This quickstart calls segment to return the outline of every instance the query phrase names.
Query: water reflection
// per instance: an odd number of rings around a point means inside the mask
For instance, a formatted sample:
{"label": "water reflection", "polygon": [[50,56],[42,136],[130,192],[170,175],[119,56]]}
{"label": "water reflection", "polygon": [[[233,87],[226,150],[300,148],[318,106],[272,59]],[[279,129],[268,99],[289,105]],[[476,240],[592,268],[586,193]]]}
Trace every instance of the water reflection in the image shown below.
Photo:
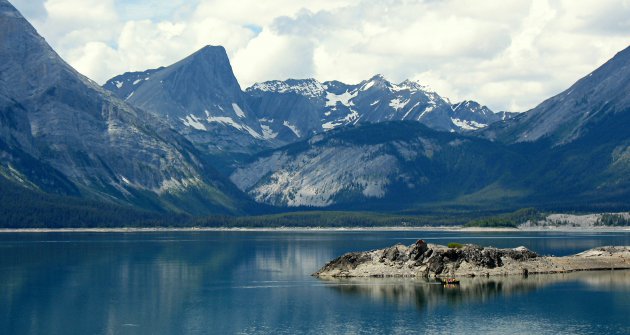
{"label": "water reflection", "polygon": [[267,249],[258,251],[255,256],[255,267],[260,271],[269,272],[271,278],[276,280],[283,279],[287,279],[287,277],[301,278],[309,276],[320,266],[323,259],[332,259],[334,254],[328,249],[316,249],[306,248],[302,245],[292,243],[280,245],[270,250]]}
{"label": "water reflection", "polygon": [[[417,327],[426,327],[430,333],[442,333],[444,323],[459,322],[461,333],[471,328],[470,319],[498,316],[494,320],[508,320],[503,313],[503,298],[516,297],[509,304],[526,311],[533,324],[540,325],[541,315],[545,316],[549,307],[560,301],[565,314],[547,320],[541,328],[559,330],[578,320],[590,330],[593,323],[603,320],[614,328],[598,329],[602,333],[613,333],[626,324],[630,287],[629,272],[534,276],[525,280],[518,278],[478,279],[463,282],[459,288],[449,289],[423,281],[405,280],[354,280],[324,282],[309,276],[329,260],[348,251],[382,248],[407,239],[428,236],[437,239],[451,235],[439,232],[353,232],[325,233],[190,232],[184,233],[128,234],[60,234],[0,235],[0,334],[168,334],[299,333],[310,334],[333,333],[416,333]],[[576,282],[590,292],[567,296],[562,290],[545,294],[547,300],[530,303],[529,298],[550,287]],[[592,304],[611,307],[606,314],[582,313],[581,307],[569,308],[580,297]],[[611,238],[598,236],[592,239],[579,239],[581,243],[624,244],[630,235],[621,234]],[[484,241],[481,234],[462,236],[486,244],[516,243],[498,235]],[[518,245],[544,244],[544,238],[518,239]],[[571,252],[572,241],[558,249],[550,250],[555,253]],[[523,311],[509,316],[514,320],[523,320]],[[548,248],[554,248],[559,239],[548,240]]]}
{"label": "water reflection", "polygon": [[564,274],[532,275],[526,278],[517,276],[486,278],[468,278],[462,279],[460,285],[443,285],[437,282],[424,279],[394,278],[342,279],[332,279],[322,280],[328,287],[342,295],[363,297],[375,302],[383,301],[400,306],[413,306],[421,310],[434,308],[443,305],[453,306],[474,303],[483,303],[498,297],[506,298],[512,296],[530,293],[555,284],[571,282],[580,283],[592,290],[621,291],[630,291],[630,270],[622,271],[607,271],[579,272]]}

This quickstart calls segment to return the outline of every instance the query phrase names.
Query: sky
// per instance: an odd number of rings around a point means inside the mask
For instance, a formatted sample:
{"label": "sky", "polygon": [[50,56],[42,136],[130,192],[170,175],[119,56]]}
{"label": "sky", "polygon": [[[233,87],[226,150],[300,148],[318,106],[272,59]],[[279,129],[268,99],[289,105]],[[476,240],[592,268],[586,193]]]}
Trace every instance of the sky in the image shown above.
{"label": "sky", "polygon": [[578,79],[588,74],[630,44],[630,0],[309,0],[10,0],[36,28],[62,57],[83,74],[102,84],[111,77],[129,71],[139,71],[172,64],[206,45],[223,45],[226,49],[236,76],[243,88],[261,81],[294,78],[315,78],[321,81],[338,80],[352,84],[382,73],[390,81],[416,80],[455,102],[469,99],[478,101],[494,110],[525,111],[567,88]]}

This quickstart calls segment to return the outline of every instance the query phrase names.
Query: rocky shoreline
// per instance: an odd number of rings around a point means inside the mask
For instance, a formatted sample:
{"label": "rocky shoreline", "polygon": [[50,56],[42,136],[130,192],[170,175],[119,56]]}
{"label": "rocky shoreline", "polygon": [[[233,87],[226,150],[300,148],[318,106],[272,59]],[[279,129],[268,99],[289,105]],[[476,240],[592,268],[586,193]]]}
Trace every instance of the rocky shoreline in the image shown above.
{"label": "rocky shoreline", "polygon": [[575,255],[562,257],[542,256],[524,247],[519,247],[512,249],[503,249],[473,245],[464,245],[450,248],[442,245],[428,244],[421,239],[408,247],[400,244],[388,248],[369,251],[348,253],[331,261],[313,275],[322,278],[383,277],[422,277],[427,278],[520,275],[575,272],[580,271],[630,269],[630,246],[613,246],[594,248]]}

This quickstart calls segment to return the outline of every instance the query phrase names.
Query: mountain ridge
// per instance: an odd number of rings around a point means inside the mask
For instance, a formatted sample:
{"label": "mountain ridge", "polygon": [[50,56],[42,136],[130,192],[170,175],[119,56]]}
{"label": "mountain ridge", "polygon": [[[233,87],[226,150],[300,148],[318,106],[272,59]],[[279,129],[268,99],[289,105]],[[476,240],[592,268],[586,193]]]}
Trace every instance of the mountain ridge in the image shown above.
{"label": "mountain ridge", "polygon": [[[133,108],[68,65],[46,42],[19,12],[7,0],[1,0],[0,8],[0,108],[2,112],[0,136],[4,149],[0,156],[5,157],[0,164],[3,175],[26,186],[50,190],[48,182],[56,180],[60,186],[55,192],[143,206],[161,210],[188,211],[199,213],[215,211],[223,213],[238,212],[238,200],[231,199],[229,185],[211,176],[212,170],[187,141],[153,116],[139,109]],[[195,195],[202,189],[209,191],[202,197]],[[191,200],[188,204],[184,198]]]}
{"label": "mountain ridge", "polygon": [[247,152],[269,146],[265,139],[265,133],[250,107],[240,85],[234,75],[224,47],[207,45],[189,56],[169,66],[138,72],[129,72],[108,80],[103,87],[109,90],[132,105],[151,113],[162,119],[202,150],[210,153],[233,152]]}
{"label": "mountain ridge", "polygon": [[[465,101],[456,105],[419,83],[408,79],[395,85],[379,74],[358,84],[349,85],[339,81],[320,82],[312,78],[302,79],[274,80],[255,84],[243,91],[234,75],[226,53],[222,47],[206,46],[189,56],[169,66],[137,72],[128,72],[108,80],[103,86],[131,104],[167,120],[169,124],[201,149],[215,156],[227,153],[247,154],[284,145],[300,139],[338,127],[364,122],[377,122],[401,120],[417,121],[439,130],[460,132],[478,129],[494,122],[512,117],[514,113],[501,112],[495,114],[486,107],[472,101]],[[229,142],[222,138],[233,138]]]}
{"label": "mountain ridge", "polygon": [[[496,112],[472,100],[454,103],[412,80],[394,84],[379,74],[352,86],[338,81],[320,82],[314,79],[260,82],[244,91],[236,79],[224,48],[209,45],[173,65],[140,72],[128,72],[109,81],[102,88],[66,63],[7,0],[0,0],[0,179],[7,188],[19,183],[27,191],[79,198],[133,206],[156,212],[241,215],[255,211],[323,208],[348,210],[421,211],[425,208],[479,210],[537,206],[585,206],[589,208],[627,208],[630,191],[630,89],[630,47],[564,91],[523,114]],[[249,197],[269,206],[258,206]]]}
{"label": "mountain ridge", "polygon": [[560,145],[568,143],[584,135],[588,125],[596,124],[599,118],[605,118],[605,115],[625,113],[630,109],[630,97],[626,92],[630,91],[630,46],[618,53],[604,64],[582,78],[562,92],[544,101],[534,108],[509,121],[499,123],[480,132],[482,136],[506,143],[530,142],[548,139],[555,145]]}
{"label": "mountain ridge", "polygon": [[488,108],[473,101],[464,101],[454,105],[433,91],[417,82],[409,80],[396,84],[389,81],[379,74],[357,84],[351,85],[336,81],[320,82],[312,78],[306,79],[290,79],[283,81],[275,80],[255,84],[246,89],[252,105],[262,123],[279,135],[285,126],[293,130],[293,140],[339,127],[362,122],[378,122],[404,120],[421,122],[435,129],[446,131],[464,131],[480,129],[494,122],[510,118],[517,114],[504,112],[494,113]]}

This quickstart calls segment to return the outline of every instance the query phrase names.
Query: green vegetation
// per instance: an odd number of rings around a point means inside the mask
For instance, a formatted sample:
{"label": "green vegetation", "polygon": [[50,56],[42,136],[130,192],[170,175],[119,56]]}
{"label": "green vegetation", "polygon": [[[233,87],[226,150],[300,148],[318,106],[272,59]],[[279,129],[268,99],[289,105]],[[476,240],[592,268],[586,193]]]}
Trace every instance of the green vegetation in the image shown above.
{"label": "green vegetation", "polygon": [[[150,211],[110,202],[83,199],[71,196],[46,193],[33,189],[27,189],[0,176],[0,228],[100,228],[135,227],[177,227],[255,228],[292,227],[297,228],[320,227],[383,227],[458,226],[467,222],[466,227],[515,227],[529,220],[541,220],[546,216],[535,209],[529,208],[506,214],[491,215],[487,212],[479,212],[448,210],[411,214],[338,211],[300,211],[287,213],[247,216],[218,215],[201,217],[165,212]],[[630,226],[630,217],[616,214],[604,214],[597,224],[611,226]],[[456,242],[448,247],[458,247]]]}
{"label": "green vegetation", "polygon": [[0,177],[0,227],[5,228],[74,228],[97,227],[148,227],[165,225],[169,222],[175,222],[188,217],[180,215],[146,211],[127,206],[99,201],[92,201],[69,196],[50,194],[35,190],[26,189],[12,182]]}
{"label": "green vegetation", "polygon": [[409,226],[458,225],[467,220],[459,217],[443,216],[416,216],[359,212],[314,211],[253,216],[237,216],[221,215],[200,217],[164,212],[155,212],[109,202],[87,200],[70,196],[51,194],[24,188],[13,182],[1,177],[0,178],[0,228],[87,228],[102,227],[106,228],[125,227],[248,227],[256,228],[273,227],[364,227]]}
{"label": "green vegetation", "polygon": [[450,248],[455,248],[459,249],[463,247],[464,245],[460,243],[455,242],[452,242],[448,243],[447,247]]}
{"label": "green vegetation", "polygon": [[520,225],[525,223],[528,221],[538,221],[545,218],[546,215],[533,208],[526,208],[524,209],[520,209],[512,213],[504,214],[470,221],[464,225],[464,227],[505,228],[516,228]]}
{"label": "green vegetation", "polygon": [[630,216],[627,216],[619,214],[602,214],[595,224],[597,226],[607,226],[626,227],[630,227]]}
{"label": "green vegetation", "polygon": [[254,216],[240,216],[220,215],[197,217],[181,214],[143,210],[110,202],[83,199],[71,196],[51,194],[31,189],[27,189],[0,176],[0,228],[81,228],[152,227],[244,227],[255,228],[278,227],[374,227],[397,226],[454,226],[463,224],[473,218],[468,214],[457,213],[445,214],[406,215],[396,214],[361,212],[305,211],[291,213],[273,214]]}
{"label": "green vegetation", "polygon": [[249,227],[253,228],[276,227],[379,227],[395,226],[400,227],[408,226],[412,227],[417,226],[452,226],[462,224],[459,219],[446,216],[441,218],[432,216],[409,216],[383,213],[355,212],[315,211],[307,211],[305,212],[299,212],[276,214],[269,215],[236,217],[216,216],[200,218],[194,219],[194,226],[205,227]]}

